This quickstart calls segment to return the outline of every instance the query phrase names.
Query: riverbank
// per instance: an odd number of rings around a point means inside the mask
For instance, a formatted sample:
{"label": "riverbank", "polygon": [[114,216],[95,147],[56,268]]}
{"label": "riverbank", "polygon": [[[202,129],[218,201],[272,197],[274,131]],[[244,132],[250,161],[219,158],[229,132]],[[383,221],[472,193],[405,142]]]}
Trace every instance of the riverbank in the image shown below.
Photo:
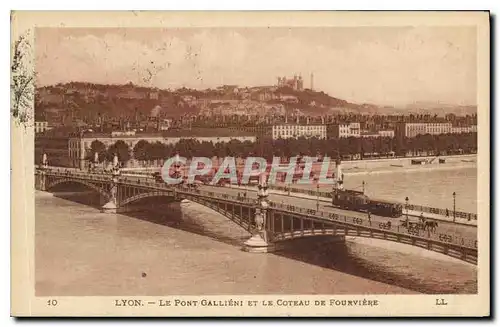
{"label": "riverbank", "polygon": [[[434,157],[433,156],[419,157],[390,158],[376,159],[350,160],[342,161],[342,166],[345,173],[349,173],[352,171],[373,171],[390,168],[406,168],[417,169],[438,168],[442,169],[446,167],[470,167],[476,165],[477,159],[477,154],[471,154],[469,155],[454,155]],[[161,170],[163,163],[162,161],[161,165],[150,166],[146,167],[131,167],[123,168],[122,171],[132,172],[139,172],[152,173]],[[418,165],[412,165],[412,160],[428,161],[426,164]],[[315,163],[313,166],[313,171],[320,171],[322,163]],[[237,167],[243,167],[244,160],[240,160],[236,160]],[[334,168],[335,164],[334,158],[330,158],[330,166]],[[439,163],[439,159],[444,160],[444,163]],[[214,162],[214,168],[216,166]]]}
{"label": "riverbank", "polygon": [[[440,171],[468,168],[473,168],[477,167],[477,155],[462,155],[460,156],[442,156],[430,162],[434,157],[397,158],[369,160],[345,161],[342,162],[342,170],[345,175],[355,175],[376,173],[377,174],[386,173],[427,171],[442,170]],[[412,160],[426,162],[422,164],[412,164]],[[439,159],[446,161],[443,163],[439,163]]]}

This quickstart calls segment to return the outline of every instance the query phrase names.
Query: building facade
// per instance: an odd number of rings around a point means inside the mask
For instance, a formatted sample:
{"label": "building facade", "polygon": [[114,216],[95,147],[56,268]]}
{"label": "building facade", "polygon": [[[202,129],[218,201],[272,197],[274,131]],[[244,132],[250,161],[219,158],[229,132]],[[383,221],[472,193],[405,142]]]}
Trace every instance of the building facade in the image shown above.
{"label": "building facade", "polygon": [[463,126],[451,127],[451,133],[455,134],[468,133],[477,133],[477,125],[473,125],[469,126]]}
{"label": "building facade", "polygon": [[452,123],[401,123],[397,128],[397,135],[410,138],[420,135],[430,134],[431,135],[449,134],[453,134],[470,133],[477,132],[477,125],[465,126],[452,126]]}
{"label": "building facade", "polygon": [[280,87],[289,87],[293,89],[298,91],[302,91],[303,89],[303,81],[302,76],[293,75],[295,76],[294,77],[290,79],[285,78],[287,77],[278,77],[278,81],[277,86]]}
{"label": "building facade", "polygon": [[372,138],[385,137],[394,138],[395,134],[395,131],[393,130],[379,130],[381,131],[371,132],[361,132],[360,137],[367,138]]}
{"label": "building facade", "polygon": [[307,138],[315,137],[319,139],[326,139],[326,125],[313,125],[284,124],[280,125],[272,125],[272,139],[283,139],[304,137]]}
{"label": "building facade", "polygon": [[47,121],[35,121],[34,130],[35,128],[35,133],[41,133],[45,132],[45,131],[50,129]]}
{"label": "building facade", "polygon": [[357,137],[361,137],[361,128],[360,123],[356,122],[355,122],[350,123],[338,124],[333,124],[328,126],[328,137],[331,138],[340,138]]}
{"label": "building facade", "polygon": [[387,137],[394,138],[395,136],[395,131],[393,130],[379,130],[378,133],[380,136],[381,137]]}
{"label": "building facade", "polygon": [[175,144],[184,139],[194,139],[200,142],[223,143],[227,143],[233,140],[238,140],[242,142],[246,141],[255,142],[257,137],[253,136],[204,136],[200,137],[194,136],[165,137],[160,135],[132,135],[128,133],[113,132],[112,134],[88,134],[77,137],[70,137],[67,146],[66,154],[69,154],[69,162],[71,167],[77,167],[81,169],[86,168],[87,160],[91,154],[91,144],[95,141],[101,141],[107,148],[120,140],[126,143],[131,151],[139,141],[145,141],[151,143],[159,142],[165,144]]}

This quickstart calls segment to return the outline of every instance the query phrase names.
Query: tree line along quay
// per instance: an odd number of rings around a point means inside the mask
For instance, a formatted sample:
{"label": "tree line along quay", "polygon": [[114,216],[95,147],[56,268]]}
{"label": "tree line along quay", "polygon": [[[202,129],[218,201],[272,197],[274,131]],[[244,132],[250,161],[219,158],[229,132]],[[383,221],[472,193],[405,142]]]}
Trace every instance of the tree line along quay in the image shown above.
{"label": "tree line along quay", "polygon": [[87,152],[86,160],[93,163],[96,152],[100,162],[110,162],[116,153],[120,161],[125,164],[133,158],[144,166],[153,165],[161,165],[165,159],[177,155],[185,157],[222,157],[231,156],[238,157],[259,156],[270,160],[274,157],[291,157],[295,155],[314,156],[319,155],[350,160],[357,159],[397,157],[409,157],[427,155],[441,155],[470,154],[477,153],[477,132],[460,134],[418,135],[412,138],[392,138],[388,137],[372,138],[360,138],[352,137],[336,139],[323,139],[302,137],[295,139],[259,139],[255,142],[247,141],[232,140],[226,143],[201,142],[195,139],[182,139],[174,144],[167,144],[159,142],[154,143],[143,140],[138,141],[132,149],[124,140],[118,140],[108,147],[98,139],[93,140]]}

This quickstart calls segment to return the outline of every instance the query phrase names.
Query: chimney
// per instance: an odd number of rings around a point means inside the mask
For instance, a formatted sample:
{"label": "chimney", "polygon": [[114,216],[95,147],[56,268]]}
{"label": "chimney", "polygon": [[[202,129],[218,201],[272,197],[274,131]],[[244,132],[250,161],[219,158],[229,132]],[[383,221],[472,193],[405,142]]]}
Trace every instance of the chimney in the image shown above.
{"label": "chimney", "polygon": [[314,74],[312,73],[311,72],[310,81],[311,79],[310,84],[311,84],[310,86],[311,90],[314,90]]}

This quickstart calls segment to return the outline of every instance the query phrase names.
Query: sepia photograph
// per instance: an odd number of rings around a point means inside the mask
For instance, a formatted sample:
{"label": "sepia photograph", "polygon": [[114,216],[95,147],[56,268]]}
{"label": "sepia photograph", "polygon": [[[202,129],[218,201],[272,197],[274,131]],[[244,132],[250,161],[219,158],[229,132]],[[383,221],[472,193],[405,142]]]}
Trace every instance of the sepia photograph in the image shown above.
{"label": "sepia photograph", "polygon": [[[303,13],[309,24],[303,24],[299,15],[287,22],[279,12],[264,15],[245,13],[249,23],[232,24],[241,13],[187,13],[169,14],[172,19],[139,24],[96,25],[75,16],[74,24],[59,24],[60,14],[48,25],[50,14],[19,14],[18,21],[33,19],[32,28],[21,30],[12,39],[11,113],[17,129],[33,145],[26,148],[13,138],[13,169],[19,169],[27,200],[17,205],[18,212],[33,211],[23,219],[34,235],[19,239],[18,251],[29,247],[30,281],[15,278],[31,290],[25,296],[38,303],[42,314],[72,314],[67,299],[106,297],[106,308],[120,309],[120,315],[140,315],[165,306],[164,315],[197,315],[204,309],[217,309],[218,315],[248,315],[251,310],[278,310],[275,315],[294,315],[294,311],[314,315],[338,315],[345,310],[359,310],[351,314],[392,315],[384,306],[384,296],[427,295],[428,308],[421,313],[448,314],[489,313],[489,16],[487,12],[439,13],[360,13],[356,16],[341,15],[335,25],[325,18],[334,13]],[[394,307],[394,316],[418,312],[402,303]],[[106,309],[90,312],[105,316]],[[183,25],[174,18],[184,16]]]}

